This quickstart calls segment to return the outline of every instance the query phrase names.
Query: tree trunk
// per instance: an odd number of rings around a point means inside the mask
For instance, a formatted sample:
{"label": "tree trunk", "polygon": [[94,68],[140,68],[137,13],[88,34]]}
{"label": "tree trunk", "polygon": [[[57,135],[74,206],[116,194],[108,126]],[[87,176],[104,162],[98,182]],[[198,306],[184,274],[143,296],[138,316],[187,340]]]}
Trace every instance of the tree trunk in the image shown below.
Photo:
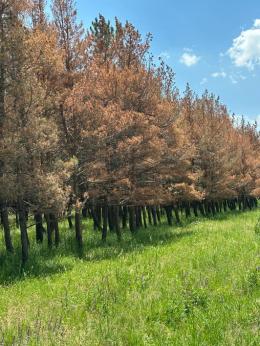
{"label": "tree trunk", "polygon": [[156,209],[153,205],[151,208],[151,212],[153,221],[153,225],[156,226],[157,226],[157,218]]}
{"label": "tree trunk", "polygon": [[44,230],[43,225],[42,214],[38,212],[35,212],[34,217],[36,225],[36,242],[38,243],[42,243],[43,241],[43,234]]}
{"label": "tree trunk", "polygon": [[227,210],[227,201],[224,201],[223,204],[223,208],[225,213]]}
{"label": "tree trunk", "polygon": [[60,242],[60,238],[59,227],[58,220],[56,216],[57,215],[52,214],[52,220],[54,232],[54,237],[55,245],[57,248]]}
{"label": "tree trunk", "polygon": [[156,214],[159,225],[161,222],[161,216],[160,207],[156,207]]}
{"label": "tree trunk", "polygon": [[166,206],[165,208],[167,220],[169,226],[172,226],[172,217],[173,219],[172,212],[172,207],[170,206]]}
{"label": "tree trunk", "polygon": [[124,230],[127,226],[127,207],[125,206],[123,206],[122,213],[122,226]]}
{"label": "tree trunk", "polygon": [[107,236],[108,218],[108,209],[107,205],[106,205],[102,207],[102,217],[103,221],[102,234],[102,241],[104,241],[105,243]]}
{"label": "tree trunk", "polygon": [[213,200],[210,204],[211,212],[212,210],[212,215],[215,216],[216,212],[215,208],[215,204]]}
{"label": "tree trunk", "polygon": [[141,226],[142,228],[142,218],[141,211],[140,207],[135,207],[135,215],[136,223],[136,227],[138,230]]}
{"label": "tree trunk", "polygon": [[9,221],[8,216],[8,210],[6,206],[5,205],[1,207],[1,218],[4,232],[4,236],[6,251],[12,253],[14,249],[13,246],[11,237]]}
{"label": "tree trunk", "polygon": [[115,229],[115,230],[117,237],[118,241],[121,241],[121,233],[119,219],[119,206],[114,206],[113,210],[114,212]]}
{"label": "tree trunk", "polygon": [[82,248],[83,244],[82,232],[81,225],[81,213],[79,209],[77,208],[76,207],[75,214],[75,231],[76,241],[79,248]]}
{"label": "tree trunk", "polygon": [[134,208],[133,206],[129,206],[128,208],[129,218],[129,226],[131,233],[135,233],[136,231],[136,224],[135,213]]}
{"label": "tree trunk", "polygon": [[220,211],[219,204],[217,200],[215,203],[215,208],[217,213],[221,212]]}
{"label": "tree trunk", "polygon": [[21,197],[18,200],[18,213],[20,229],[21,238],[22,256],[22,264],[26,264],[24,263],[28,260],[29,250],[29,246],[27,230],[26,217],[26,213],[24,203]]}
{"label": "tree trunk", "polygon": [[205,212],[204,207],[202,202],[199,202],[198,206],[199,208],[199,210],[202,216],[205,216]]}
{"label": "tree trunk", "polygon": [[71,229],[73,229],[72,215],[71,217],[71,215],[68,215],[67,218],[70,230]]}
{"label": "tree trunk", "polygon": [[145,207],[140,208],[142,209],[143,224],[145,229],[147,228],[147,227],[146,212]]}
{"label": "tree trunk", "polygon": [[177,224],[180,224],[181,222],[179,215],[179,212],[177,207],[172,208],[174,209],[175,219],[176,217]]}
{"label": "tree trunk", "polygon": [[184,206],[186,218],[189,218],[191,215],[190,211],[190,207],[189,203],[185,203]]}
{"label": "tree trunk", "polygon": [[113,211],[111,206],[109,206],[108,209],[108,220],[109,228],[110,232],[114,232],[115,228],[114,230],[113,214]]}
{"label": "tree trunk", "polygon": [[152,220],[151,211],[151,207],[149,206],[147,207],[146,207],[148,215],[148,219],[149,225],[152,225]]}
{"label": "tree trunk", "polygon": [[193,209],[195,217],[198,217],[197,204],[195,201],[193,204]]}
{"label": "tree trunk", "polygon": [[45,218],[47,227],[47,239],[48,247],[51,248],[52,248],[52,228],[50,216],[49,214],[45,214]]}

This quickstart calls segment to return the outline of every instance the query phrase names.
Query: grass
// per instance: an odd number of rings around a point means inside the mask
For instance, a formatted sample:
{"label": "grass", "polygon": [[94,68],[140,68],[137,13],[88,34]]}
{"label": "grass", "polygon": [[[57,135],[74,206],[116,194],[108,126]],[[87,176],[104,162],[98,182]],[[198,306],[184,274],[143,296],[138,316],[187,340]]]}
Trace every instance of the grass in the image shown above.
{"label": "grass", "polygon": [[260,215],[259,210],[249,212],[224,214],[213,219],[190,220],[179,227],[168,227],[165,223],[159,227],[141,231],[133,238],[127,231],[121,244],[117,243],[114,235],[110,235],[106,245],[100,244],[100,234],[89,231],[90,225],[85,225],[85,247],[81,254],[77,254],[71,232],[63,225],[62,243],[59,249],[48,250],[46,244],[42,247],[32,245],[29,262],[23,272],[20,267],[18,249],[15,256],[11,257],[4,254],[4,249],[0,246],[0,345],[164,345],[226,345],[260,345],[260,307],[260,256],[259,247],[260,235],[255,232],[254,228]]}

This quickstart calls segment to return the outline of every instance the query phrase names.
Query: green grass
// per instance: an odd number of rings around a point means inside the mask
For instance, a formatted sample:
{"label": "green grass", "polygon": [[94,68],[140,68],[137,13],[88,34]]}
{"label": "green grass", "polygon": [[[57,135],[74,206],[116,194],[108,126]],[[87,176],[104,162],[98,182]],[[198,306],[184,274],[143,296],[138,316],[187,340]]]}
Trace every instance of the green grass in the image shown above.
{"label": "green grass", "polygon": [[117,243],[114,235],[110,235],[106,245],[100,244],[100,235],[91,231],[89,224],[84,234],[85,246],[82,254],[77,254],[71,232],[63,225],[62,243],[59,249],[48,250],[46,246],[42,247],[32,245],[29,261],[24,271],[21,272],[18,249],[14,257],[4,255],[4,249],[0,246],[0,345],[164,345],[226,345],[259,345],[260,309],[260,256],[259,247],[260,235],[254,231],[260,212],[257,210],[252,212],[228,214],[212,219],[189,220],[180,227],[169,227],[164,224],[159,227],[141,231],[134,237],[125,232],[121,244]]}

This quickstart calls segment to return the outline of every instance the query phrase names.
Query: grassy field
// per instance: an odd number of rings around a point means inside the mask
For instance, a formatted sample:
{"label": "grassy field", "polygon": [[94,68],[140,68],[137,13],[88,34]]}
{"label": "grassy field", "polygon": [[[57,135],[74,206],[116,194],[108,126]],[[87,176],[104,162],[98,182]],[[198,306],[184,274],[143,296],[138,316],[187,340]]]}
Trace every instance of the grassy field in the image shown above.
{"label": "grassy field", "polygon": [[171,228],[164,224],[159,227],[141,231],[134,237],[126,232],[120,245],[111,234],[106,245],[100,243],[100,235],[90,231],[91,226],[85,226],[85,247],[81,254],[77,254],[71,232],[63,225],[62,244],[58,250],[54,249],[50,251],[45,247],[31,246],[30,259],[24,272],[20,271],[18,254],[13,257],[5,257],[4,249],[0,247],[0,345],[178,345],[240,345],[260,345],[260,256],[259,245],[260,237],[254,229],[260,214],[259,209],[251,212],[227,214],[211,219],[190,220],[179,227],[175,226]]}

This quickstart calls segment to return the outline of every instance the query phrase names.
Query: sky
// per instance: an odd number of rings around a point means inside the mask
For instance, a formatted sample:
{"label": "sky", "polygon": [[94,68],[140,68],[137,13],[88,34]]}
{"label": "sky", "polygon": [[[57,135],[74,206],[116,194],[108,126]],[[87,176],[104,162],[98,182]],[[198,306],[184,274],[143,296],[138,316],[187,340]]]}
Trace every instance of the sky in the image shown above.
{"label": "sky", "polygon": [[88,28],[93,20],[100,13],[112,21],[116,15],[121,21],[129,20],[143,35],[149,32],[153,34],[152,52],[156,60],[160,55],[172,67],[176,75],[176,85],[182,92],[188,82],[196,93],[200,94],[206,89],[220,97],[221,101],[227,105],[230,112],[252,121],[257,120],[260,124],[260,0],[141,0],[77,0],[78,16]]}

